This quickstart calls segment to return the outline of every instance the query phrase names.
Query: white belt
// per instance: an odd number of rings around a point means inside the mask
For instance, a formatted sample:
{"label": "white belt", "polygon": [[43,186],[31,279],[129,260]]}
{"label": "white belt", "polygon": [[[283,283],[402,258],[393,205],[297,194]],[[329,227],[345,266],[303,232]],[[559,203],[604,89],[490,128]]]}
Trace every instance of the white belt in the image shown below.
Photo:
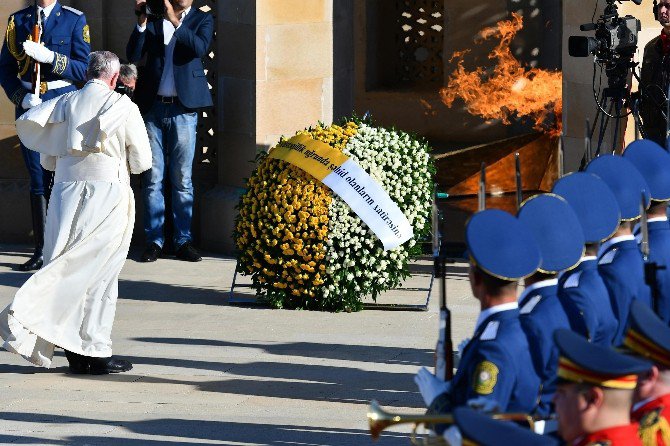
{"label": "white belt", "polygon": [[129,175],[123,161],[103,154],[92,154],[81,157],[75,156],[58,157],[56,166],[54,182],[89,181],[118,182],[129,183]]}
{"label": "white belt", "polygon": [[[46,82],[41,82],[40,87],[40,93],[43,94],[47,92],[45,91],[51,90],[55,90],[61,88],[67,87],[73,85],[73,83],[69,81],[65,80],[58,80],[54,81]],[[21,82],[24,87],[28,90],[32,90],[32,84],[28,82],[22,80]]]}

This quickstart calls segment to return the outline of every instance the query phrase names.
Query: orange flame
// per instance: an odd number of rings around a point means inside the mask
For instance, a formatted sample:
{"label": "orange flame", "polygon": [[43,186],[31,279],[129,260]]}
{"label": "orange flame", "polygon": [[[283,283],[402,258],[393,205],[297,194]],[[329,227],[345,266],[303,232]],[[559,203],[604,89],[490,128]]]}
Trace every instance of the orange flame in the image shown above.
{"label": "orange flame", "polygon": [[441,99],[448,108],[459,97],[463,100],[469,113],[488,119],[499,119],[505,124],[510,124],[513,118],[529,117],[535,121],[534,129],[556,136],[561,135],[562,97],[562,76],[561,72],[532,68],[523,65],[511,54],[510,45],[519,30],[523,29],[523,17],[513,12],[511,20],[499,21],[495,27],[486,28],[480,32],[481,39],[485,40],[497,36],[501,41],[487,57],[492,60],[496,60],[497,64],[491,73],[480,67],[468,72],[464,66],[464,58],[469,50],[453,53],[451,60],[457,61],[457,68],[450,76],[447,87],[440,90]]}

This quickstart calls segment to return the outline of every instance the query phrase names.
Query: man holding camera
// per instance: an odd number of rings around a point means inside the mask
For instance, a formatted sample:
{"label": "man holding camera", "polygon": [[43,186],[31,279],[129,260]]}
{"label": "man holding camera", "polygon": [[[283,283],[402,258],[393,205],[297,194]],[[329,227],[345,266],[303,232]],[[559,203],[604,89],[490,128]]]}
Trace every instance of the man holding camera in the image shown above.
{"label": "man holding camera", "polygon": [[135,10],[139,20],[127,44],[127,57],[130,62],[137,62],[146,55],[146,67],[137,84],[135,99],[144,116],[152,150],[153,165],[151,170],[143,174],[143,194],[145,205],[144,221],[147,246],[140,260],[146,262],[155,261],[161,254],[165,242],[164,225],[165,216],[164,179],[169,175],[171,186],[174,227],[174,242],[177,258],[188,261],[198,261],[202,258],[192,245],[191,226],[193,203],[192,168],[196,144],[197,108],[213,106],[212,99],[201,59],[206,56],[213,37],[214,23],[211,15],[192,7],[193,0],[145,0],[136,0]]}
{"label": "man holding camera", "polygon": [[642,95],[640,111],[646,139],[651,139],[666,148],[666,130],[667,124],[664,114],[666,110],[666,98],[670,81],[670,0],[654,0],[654,16],[661,24],[663,28],[660,35],[652,40],[645,46],[641,71],[640,88]]}
{"label": "man holding camera", "polygon": [[[85,82],[90,45],[89,27],[82,12],[67,6],[62,6],[55,0],[37,0],[34,5],[19,11],[9,17],[5,39],[0,56],[0,82],[8,97],[15,105],[17,118],[28,109],[45,101],[75,90],[75,82]],[[30,197],[35,248],[34,254],[25,264],[19,265],[18,269],[24,271],[40,269],[43,263],[44,230],[46,218],[47,199],[50,192],[51,173],[41,167],[39,154],[21,145],[22,155],[30,177]],[[31,86],[34,62],[41,64],[41,74],[39,94],[34,94]],[[42,26],[41,44],[32,40],[31,31],[40,18]]]}

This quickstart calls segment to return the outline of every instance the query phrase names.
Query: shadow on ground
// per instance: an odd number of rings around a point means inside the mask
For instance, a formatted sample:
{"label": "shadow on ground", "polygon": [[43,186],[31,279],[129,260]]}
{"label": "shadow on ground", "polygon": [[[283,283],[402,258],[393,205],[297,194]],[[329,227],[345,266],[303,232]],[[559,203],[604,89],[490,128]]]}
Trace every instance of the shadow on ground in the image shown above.
{"label": "shadow on ground", "polygon": [[[327,445],[352,445],[371,444],[369,432],[357,429],[343,429],[327,427],[328,420],[324,420],[324,427],[318,427],[291,425],[281,425],[192,420],[167,418],[130,422],[107,421],[98,419],[34,413],[5,412],[0,415],[0,419],[8,421],[39,423],[46,427],[51,424],[61,426],[65,424],[111,426],[150,438],[136,439],[120,438],[114,435],[114,430],[103,436],[83,436],[71,435],[65,440],[51,441],[33,437],[5,435],[0,435],[0,443],[8,444],[70,445],[74,446],[93,445],[97,446],[110,445],[138,446],[181,445],[200,445],[202,440],[217,441],[224,441],[228,444],[277,445],[308,445],[312,446]],[[408,445],[407,435],[388,433],[383,436],[385,445]],[[151,440],[150,436],[182,438],[186,441]]]}

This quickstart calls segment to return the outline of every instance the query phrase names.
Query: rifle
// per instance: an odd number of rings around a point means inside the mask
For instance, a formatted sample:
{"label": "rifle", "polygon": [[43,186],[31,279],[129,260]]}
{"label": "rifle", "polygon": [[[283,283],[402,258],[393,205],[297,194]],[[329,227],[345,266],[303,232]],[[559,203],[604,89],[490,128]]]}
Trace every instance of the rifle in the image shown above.
{"label": "rifle", "polygon": [[515,153],[515,159],[516,181],[516,194],[517,208],[517,212],[520,210],[523,199],[522,178],[521,171],[520,158],[519,153]]}
{"label": "rifle", "polygon": [[[41,42],[42,33],[43,29],[41,17],[37,3],[37,0],[35,0],[35,12],[36,20],[35,24],[32,29],[31,38],[33,42],[40,44]],[[34,65],[33,73],[32,78],[32,93],[36,95],[36,96],[40,96],[41,92],[41,65],[38,61],[33,61]]]}
{"label": "rifle", "polygon": [[453,345],[451,333],[451,313],[447,306],[446,279],[446,259],[444,254],[441,249],[441,235],[443,232],[444,219],[440,218],[439,211],[437,204],[437,188],[433,203],[432,216],[433,242],[434,274],[440,281],[440,321],[438,341],[436,349],[436,355],[435,376],[446,381],[453,379],[453,370],[454,366],[453,355]]}
{"label": "rifle", "polygon": [[[669,96],[666,96],[666,132],[665,145],[665,149],[670,151],[670,96]],[[667,93],[670,95],[670,85],[669,83]]]}
{"label": "rifle", "polygon": [[641,195],[640,210],[641,214],[640,221],[640,229],[642,239],[640,245],[640,250],[642,254],[644,262],[644,272],[645,282],[650,288],[652,296],[652,308],[655,314],[658,314],[659,308],[660,291],[658,286],[657,271],[666,269],[666,267],[650,261],[650,248],[649,241],[648,222],[646,212],[646,198],[643,191]]}

